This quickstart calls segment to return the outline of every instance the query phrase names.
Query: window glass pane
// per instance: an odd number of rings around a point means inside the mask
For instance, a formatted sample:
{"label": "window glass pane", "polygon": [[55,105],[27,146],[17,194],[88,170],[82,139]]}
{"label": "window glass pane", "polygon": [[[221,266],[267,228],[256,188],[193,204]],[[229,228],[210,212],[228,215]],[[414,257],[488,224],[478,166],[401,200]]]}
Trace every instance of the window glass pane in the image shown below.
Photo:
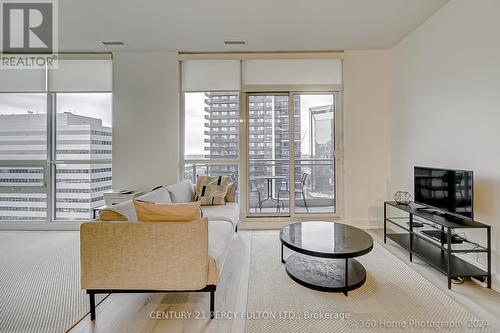
{"label": "window glass pane", "polygon": [[45,187],[44,172],[44,167],[9,167],[11,166],[5,167],[1,166],[0,169],[0,187]]}
{"label": "window glass pane", "polygon": [[112,93],[59,93],[57,96],[57,108],[56,155],[56,160],[111,160],[112,156]]}
{"label": "window glass pane", "polygon": [[28,193],[24,192],[22,193],[0,193],[0,221],[33,221],[46,222],[46,202],[47,197],[45,193]]}
{"label": "window glass pane", "polygon": [[222,165],[212,164],[206,164],[186,163],[184,167],[184,178],[189,179],[194,183],[196,183],[197,177],[201,175],[220,176],[230,176],[233,180],[236,185],[236,201],[238,201],[238,181],[239,179],[238,164],[226,164]]}
{"label": "window glass pane", "polygon": [[46,109],[47,99],[46,94],[20,94],[0,93],[0,160],[45,160],[47,156],[47,113]]}
{"label": "window glass pane", "polygon": [[112,189],[112,173],[111,164],[57,164],[56,169],[56,219],[61,220],[88,220],[92,218],[93,209],[104,205],[103,193]]}
{"label": "window glass pane", "polygon": [[249,120],[248,131],[248,167],[249,181],[248,188],[249,208],[251,214],[270,213],[278,215],[289,212],[290,195],[289,191],[290,163],[290,149],[289,96],[257,95],[250,95],[248,101],[248,116]]}
{"label": "window glass pane", "polygon": [[185,93],[185,126],[184,130],[185,136],[185,159],[237,159],[239,155],[239,92],[199,92],[197,93]]}
{"label": "window glass pane", "polygon": [[[0,93],[0,161],[25,160],[37,160],[45,162],[47,155],[47,95],[42,93]],[[44,174],[44,168],[40,166],[13,166],[8,165],[0,167],[0,189],[4,189],[0,194],[0,221],[44,221],[46,217],[46,206],[47,200]]]}
{"label": "window glass pane", "polygon": [[334,140],[335,122],[335,104],[333,95],[295,95],[295,102],[295,158],[295,213],[335,213],[335,175],[334,158],[335,144]]}

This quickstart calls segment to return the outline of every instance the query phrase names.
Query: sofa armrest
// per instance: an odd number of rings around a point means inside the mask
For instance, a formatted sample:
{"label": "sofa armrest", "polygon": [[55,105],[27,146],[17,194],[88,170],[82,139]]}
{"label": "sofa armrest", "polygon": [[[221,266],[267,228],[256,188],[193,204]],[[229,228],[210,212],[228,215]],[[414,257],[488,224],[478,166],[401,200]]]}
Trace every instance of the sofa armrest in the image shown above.
{"label": "sofa armrest", "polygon": [[81,271],[81,289],[122,290],[195,290],[202,289],[207,284],[208,266],[208,219],[189,222],[140,223],[106,222],[91,222],[82,224],[80,233]]}

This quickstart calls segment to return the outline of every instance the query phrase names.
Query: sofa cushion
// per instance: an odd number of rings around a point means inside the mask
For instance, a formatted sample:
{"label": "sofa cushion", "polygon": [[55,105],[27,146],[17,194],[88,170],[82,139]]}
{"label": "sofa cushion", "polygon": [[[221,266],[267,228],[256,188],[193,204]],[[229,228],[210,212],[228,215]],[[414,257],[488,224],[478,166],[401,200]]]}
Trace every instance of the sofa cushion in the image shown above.
{"label": "sofa cushion", "polygon": [[137,221],[137,217],[135,208],[133,203],[132,200],[127,200],[127,201],[120,203],[114,205],[106,209],[116,212],[125,217],[128,221],[132,222],[136,222]]}
{"label": "sofa cushion", "polygon": [[234,228],[239,221],[239,205],[236,203],[229,203],[229,202],[224,205],[216,206],[202,206],[201,208],[203,212],[203,217],[206,217],[210,221],[214,220],[231,222]]}
{"label": "sofa cushion", "polygon": [[166,188],[170,193],[172,202],[177,203],[182,203],[189,202],[193,201],[194,195],[194,187],[191,181],[187,179],[166,187]]}
{"label": "sofa cushion", "polygon": [[148,203],[135,200],[133,202],[135,207],[138,221],[143,222],[189,222],[201,219],[201,212],[199,202],[160,204]]}
{"label": "sofa cushion", "polygon": [[221,272],[224,263],[229,252],[230,245],[234,235],[234,229],[232,223],[225,221],[208,221],[208,252],[209,256],[215,259],[217,266],[218,271]]}
{"label": "sofa cushion", "polygon": [[165,187],[162,186],[155,189],[136,198],[134,199],[141,201],[152,203],[162,204],[167,203],[172,203],[170,193]]}

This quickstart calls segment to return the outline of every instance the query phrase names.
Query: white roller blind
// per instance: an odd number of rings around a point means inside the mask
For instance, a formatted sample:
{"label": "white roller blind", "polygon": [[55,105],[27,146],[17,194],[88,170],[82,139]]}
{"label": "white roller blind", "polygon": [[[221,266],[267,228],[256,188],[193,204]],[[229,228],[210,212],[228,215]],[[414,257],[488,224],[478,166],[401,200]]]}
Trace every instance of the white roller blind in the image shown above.
{"label": "white roller blind", "polygon": [[49,69],[49,90],[55,92],[82,92],[86,91],[95,92],[112,92],[112,59],[58,59],[58,69]]}
{"label": "white roller blind", "polygon": [[45,78],[46,74],[44,69],[0,69],[0,92],[45,92],[46,79]]}
{"label": "white roller blind", "polygon": [[240,90],[240,60],[186,60],[182,62],[182,89],[186,92],[193,91],[236,90]]}
{"label": "white roller blind", "polygon": [[247,60],[243,61],[243,84],[247,85],[338,85],[342,84],[342,65],[341,60],[337,59],[261,59],[257,60]]}

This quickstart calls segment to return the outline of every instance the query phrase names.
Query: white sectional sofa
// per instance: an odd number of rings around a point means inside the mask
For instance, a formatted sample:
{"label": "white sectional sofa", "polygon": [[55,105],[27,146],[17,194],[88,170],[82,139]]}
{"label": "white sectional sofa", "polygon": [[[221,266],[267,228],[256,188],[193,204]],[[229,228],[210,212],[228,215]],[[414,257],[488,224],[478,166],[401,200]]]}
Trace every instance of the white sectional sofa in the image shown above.
{"label": "white sectional sofa", "polygon": [[[213,316],[215,290],[236,231],[239,220],[239,205],[235,202],[229,202],[220,206],[202,206],[203,220],[190,222],[138,223],[133,202],[129,201],[113,206],[113,210],[126,217],[129,221],[88,222],[81,225],[81,287],[90,295],[91,319],[95,320],[95,306],[94,295],[100,293],[141,292],[198,291],[211,292],[210,312]],[[135,199],[156,203],[180,203],[192,201],[194,196],[194,186],[188,179],[169,186],[159,187]]]}

